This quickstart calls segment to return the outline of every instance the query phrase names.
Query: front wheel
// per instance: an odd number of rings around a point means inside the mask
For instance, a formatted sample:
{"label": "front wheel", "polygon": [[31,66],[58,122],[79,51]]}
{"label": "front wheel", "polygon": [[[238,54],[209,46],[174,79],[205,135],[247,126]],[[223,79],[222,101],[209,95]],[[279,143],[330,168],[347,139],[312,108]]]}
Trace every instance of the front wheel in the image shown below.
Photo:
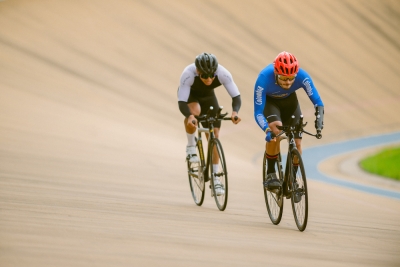
{"label": "front wheel", "polygon": [[306,229],[308,217],[308,194],[305,171],[301,156],[297,149],[293,149],[291,152],[290,171],[292,178],[291,180],[293,181],[291,188],[292,193],[291,200],[292,204],[292,208],[295,220],[297,226],[300,231],[304,231]]}
{"label": "front wheel", "polygon": [[[276,191],[270,191],[265,188],[264,184],[267,178],[267,160],[266,153],[264,153],[263,166],[263,186],[265,201],[269,216],[272,222],[272,223],[276,225],[280,223],[282,217],[283,207],[283,199],[284,199],[283,195],[282,190]],[[276,161],[275,168],[277,178],[281,180],[281,184],[283,184],[283,174],[281,166],[281,156],[280,153]]]}
{"label": "front wheel", "polygon": [[214,139],[210,144],[210,150],[209,148],[210,158],[210,179],[212,194],[214,196],[215,200],[217,206],[220,211],[224,211],[226,207],[228,198],[228,177],[226,163],[222,146],[218,139]]}
{"label": "front wheel", "polygon": [[200,149],[202,149],[197,144],[196,149],[197,157],[200,161],[199,162],[195,162],[193,163],[189,161],[189,157],[187,160],[187,165],[189,182],[192,195],[193,198],[196,205],[201,206],[204,200],[205,188],[204,173],[203,171],[205,167],[204,160],[201,159],[200,154]]}

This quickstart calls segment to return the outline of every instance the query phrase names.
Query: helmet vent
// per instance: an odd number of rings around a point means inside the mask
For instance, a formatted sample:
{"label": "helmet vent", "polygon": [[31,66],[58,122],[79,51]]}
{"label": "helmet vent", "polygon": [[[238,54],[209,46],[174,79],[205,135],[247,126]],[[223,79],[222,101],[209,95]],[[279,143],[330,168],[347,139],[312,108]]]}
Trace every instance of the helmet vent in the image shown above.
{"label": "helmet vent", "polygon": [[218,67],[218,62],[215,56],[215,55],[208,53],[202,53],[196,57],[195,62],[196,68],[202,73],[210,74],[215,73]]}
{"label": "helmet vent", "polygon": [[275,58],[274,63],[274,70],[275,74],[282,75],[293,75],[298,73],[299,69],[299,64],[296,58],[293,54],[284,51],[280,53],[279,53],[277,57]]}

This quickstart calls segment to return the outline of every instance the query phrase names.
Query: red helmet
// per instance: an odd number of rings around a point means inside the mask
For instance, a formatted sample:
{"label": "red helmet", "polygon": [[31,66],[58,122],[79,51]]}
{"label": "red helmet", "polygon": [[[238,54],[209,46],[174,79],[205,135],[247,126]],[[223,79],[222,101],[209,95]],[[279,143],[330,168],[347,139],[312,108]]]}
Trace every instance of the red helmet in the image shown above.
{"label": "red helmet", "polygon": [[299,70],[299,64],[295,56],[288,52],[284,51],[280,53],[279,53],[277,57],[275,58],[274,63],[274,73],[278,75],[289,76],[297,74]]}

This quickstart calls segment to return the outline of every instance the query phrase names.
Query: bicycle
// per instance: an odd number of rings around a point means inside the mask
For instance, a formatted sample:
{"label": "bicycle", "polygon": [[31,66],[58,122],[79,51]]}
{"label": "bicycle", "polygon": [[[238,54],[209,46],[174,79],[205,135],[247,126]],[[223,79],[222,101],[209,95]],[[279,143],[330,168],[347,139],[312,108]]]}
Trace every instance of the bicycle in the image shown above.
{"label": "bicycle", "polygon": [[[221,120],[231,120],[231,118],[224,118],[229,113],[221,114],[221,112],[223,107],[221,105],[215,116],[212,116],[213,107],[211,106],[206,115],[199,116],[195,116],[199,123],[202,122],[208,122],[208,128],[202,128],[198,127],[198,136],[196,142],[196,147],[197,155],[200,161],[192,164],[187,157],[188,177],[192,196],[196,205],[201,206],[204,200],[205,190],[205,183],[211,180],[210,185],[211,193],[215,200],[217,206],[220,211],[224,211],[226,207],[228,198],[228,176],[223,148],[219,139],[215,137],[214,130],[214,122]],[[207,158],[205,158],[202,139],[202,133],[208,134],[208,141]],[[218,161],[218,165],[214,163]]]}
{"label": "bicycle", "polygon": [[[301,155],[296,146],[294,138],[295,132],[300,134],[305,133],[318,139],[322,139],[321,130],[317,129],[316,135],[303,130],[307,123],[303,124],[303,117],[301,114],[299,122],[293,126],[294,117],[293,115],[289,125],[276,127],[282,131],[274,137],[280,139],[276,141],[279,142],[285,138],[288,142],[288,149],[285,170],[283,174],[281,153],[279,153],[275,166],[276,174],[282,185],[280,188],[270,191],[264,187],[264,193],[267,210],[270,218],[273,224],[278,225],[280,222],[282,217],[284,197],[287,199],[291,199],[293,215],[298,229],[303,232],[306,228],[308,219],[308,192],[307,188],[306,175]],[[263,185],[267,178],[266,170],[267,168],[267,164],[266,153],[264,153],[263,166]],[[284,134],[287,136],[280,138]]]}

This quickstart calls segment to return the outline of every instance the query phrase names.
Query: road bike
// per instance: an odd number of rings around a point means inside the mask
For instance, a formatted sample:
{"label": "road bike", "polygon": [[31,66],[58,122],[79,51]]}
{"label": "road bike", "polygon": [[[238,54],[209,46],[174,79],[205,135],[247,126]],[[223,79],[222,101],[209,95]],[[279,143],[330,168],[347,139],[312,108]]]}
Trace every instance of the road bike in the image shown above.
{"label": "road bike", "polygon": [[[199,122],[208,122],[208,128],[198,127],[198,136],[196,142],[196,152],[200,162],[191,163],[187,157],[187,165],[189,182],[192,196],[196,205],[201,206],[204,200],[205,190],[205,183],[210,181],[211,194],[214,198],[217,206],[220,211],[224,211],[226,207],[228,198],[228,175],[225,157],[221,143],[219,139],[215,137],[214,130],[214,123],[223,120],[232,120],[229,117],[225,118],[228,113],[222,114],[221,113],[223,107],[221,105],[215,115],[212,115],[213,107],[211,106],[207,113],[201,116],[194,116]],[[202,133],[208,134],[208,140],[207,157],[205,157],[202,138]]]}
{"label": "road bike", "polygon": [[[282,217],[284,198],[291,199],[292,209],[297,228],[302,232],[306,229],[308,218],[308,195],[306,175],[301,155],[296,146],[294,137],[297,132],[300,136],[305,133],[318,139],[322,138],[321,131],[322,130],[318,129],[316,135],[303,130],[307,123],[303,124],[303,116],[301,115],[298,123],[293,126],[294,117],[293,115],[289,125],[285,126],[277,126],[277,128],[282,131],[275,137],[280,146],[280,141],[286,139],[288,142],[288,150],[285,168],[285,172],[283,172],[281,152],[279,153],[275,168],[277,177],[281,182],[282,186],[278,189],[268,190],[264,187],[264,193],[267,210],[270,218],[273,224],[278,225],[280,222]],[[266,153],[264,153],[263,166],[263,185],[267,178],[267,162]],[[287,136],[282,136],[284,134]]]}

